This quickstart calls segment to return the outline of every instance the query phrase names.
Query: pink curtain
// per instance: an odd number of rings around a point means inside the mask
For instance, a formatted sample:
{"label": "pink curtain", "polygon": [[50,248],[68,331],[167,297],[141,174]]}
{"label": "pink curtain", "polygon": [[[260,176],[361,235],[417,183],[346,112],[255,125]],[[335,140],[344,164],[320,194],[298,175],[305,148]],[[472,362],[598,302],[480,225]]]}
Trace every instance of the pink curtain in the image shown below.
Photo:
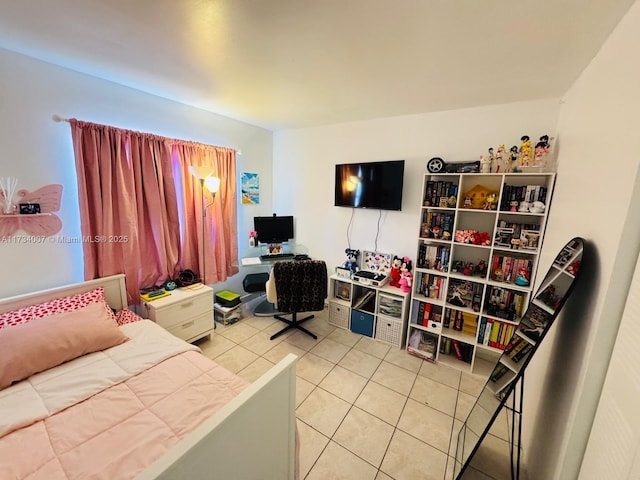
{"label": "pink curtain", "polygon": [[[227,148],[215,147],[191,142],[177,141],[172,144],[175,164],[175,177],[180,178],[178,189],[182,191],[181,219],[183,227],[180,232],[182,237],[180,255],[182,269],[188,268],[205,274],[205,283],[213,283],[224,281],[228,276],[238,273],[238,267],[234,264],[238,257],[237,230],[237,200],[235,158],[235,150]],[[214,198],[191,174],[188,167],[192,166],[210,168],[213,176],[220,178],[221,182],[219,190]],[[202,221],[205,225],[204,258],[202,254]],[[204,217],[202,195],[204,195]]]}
{"label": "pink curtain", "polygon": [[178,141],[152,135],[74,120],[70,120],[76,163],[82,235],[86,239],[83,243],[86,280],[122,272],[126,274],[128,300],[131,305],[138,302],[140,288],[161,284],[171,278],[176,278],[180,270],[188,268],[201,272],[201,211],[199,185],[188,172],[188,165],[212,165],[216,175],[222,179],[220,190],[213,205],[207,209],[205,242],[207,283],[222,281],[239,270],[231,264],[237,257],[237,223],[234,150]]}

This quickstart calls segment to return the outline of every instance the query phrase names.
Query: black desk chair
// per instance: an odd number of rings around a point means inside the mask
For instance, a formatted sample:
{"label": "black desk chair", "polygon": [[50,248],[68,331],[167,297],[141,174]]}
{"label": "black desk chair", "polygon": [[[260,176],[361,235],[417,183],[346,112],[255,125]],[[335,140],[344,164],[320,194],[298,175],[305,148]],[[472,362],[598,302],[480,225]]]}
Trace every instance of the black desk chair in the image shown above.
{"label": "black desk chair", "polygon": [[[317,260],[302,260],[298,261],[278,262],[274,264],[271,275],[267,284],[267,297],[269,301],[276,303],[278,314],[274,315],[275,318],[287,324],[285,328],[271,336],[271,341],[291,329],[298,329],[316,339],[318,337],[300,324],[314,317],[313,313],[299,320],[298,314],[303,312],[320,311],[324,309],[324,302],[327,297],[328,279],[326,262]],[[281,314],[291,314],[291,319],[285,318]]]}

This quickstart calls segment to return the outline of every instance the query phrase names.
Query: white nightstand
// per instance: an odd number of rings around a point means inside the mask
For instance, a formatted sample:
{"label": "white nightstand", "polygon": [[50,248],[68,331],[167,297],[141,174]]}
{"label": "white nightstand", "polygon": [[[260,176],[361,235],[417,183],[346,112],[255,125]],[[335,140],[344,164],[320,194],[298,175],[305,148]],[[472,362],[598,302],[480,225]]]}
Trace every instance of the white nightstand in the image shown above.
{"label": "white nightstand", "polygon": [[142,314],[167,330],[174,335],[188,342],[193,342],[199,339],[212,334],[214,327],[214,301],[213,288],[200,284],[192,286],[173,290],[169,296],[147,302],[141,301]]}

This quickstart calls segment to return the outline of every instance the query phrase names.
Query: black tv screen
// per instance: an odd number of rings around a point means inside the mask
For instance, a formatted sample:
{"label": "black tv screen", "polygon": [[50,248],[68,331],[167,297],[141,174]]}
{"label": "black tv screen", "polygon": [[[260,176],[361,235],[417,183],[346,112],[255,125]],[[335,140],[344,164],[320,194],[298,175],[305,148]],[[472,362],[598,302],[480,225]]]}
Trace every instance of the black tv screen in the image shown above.
{"label": "black tv screen", "polygon": [[286,242],[294,238],[294,227],[293,216],[265,216],[263,217],[254,217],[254,229],[256,232],[258,243],[281,243]]}
{"label": "black tv screen", "polygon": [[367,208],[387,210],[401,210],[404,172],[404,160],[375,162],[348,164],[338,164],[335,168],[335,206],[358,208]]}

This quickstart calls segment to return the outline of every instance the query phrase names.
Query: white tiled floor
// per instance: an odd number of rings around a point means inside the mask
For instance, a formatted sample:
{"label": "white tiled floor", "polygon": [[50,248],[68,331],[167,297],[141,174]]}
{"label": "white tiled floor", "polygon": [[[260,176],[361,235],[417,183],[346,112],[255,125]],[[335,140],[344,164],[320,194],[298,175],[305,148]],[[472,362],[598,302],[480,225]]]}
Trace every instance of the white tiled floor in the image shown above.
{"label": "white tiled floor", "polygon": [[[229,326],[218,325],[212,338],[199,344],[205,354],[248,381],[253,381],[290,352],[298,355],[296,397],[298,426],[300,441],[300,479],[313,480],[341,479],[356,480],[452,480],[457,433],[484,384],[485,379],[411,356],[404,351],[329,324],[327,310],[315,313],[315,318],[304,323],[305,327],[318,335],[317,341],[299,331],[291,331],[272,341],[268,338],[286,325],[270,317],[249,317]],[[504,409],[472,464],[480,470],[470,469],[464,474],[464,479],[509,480],[508,436],[507,417]]]}

